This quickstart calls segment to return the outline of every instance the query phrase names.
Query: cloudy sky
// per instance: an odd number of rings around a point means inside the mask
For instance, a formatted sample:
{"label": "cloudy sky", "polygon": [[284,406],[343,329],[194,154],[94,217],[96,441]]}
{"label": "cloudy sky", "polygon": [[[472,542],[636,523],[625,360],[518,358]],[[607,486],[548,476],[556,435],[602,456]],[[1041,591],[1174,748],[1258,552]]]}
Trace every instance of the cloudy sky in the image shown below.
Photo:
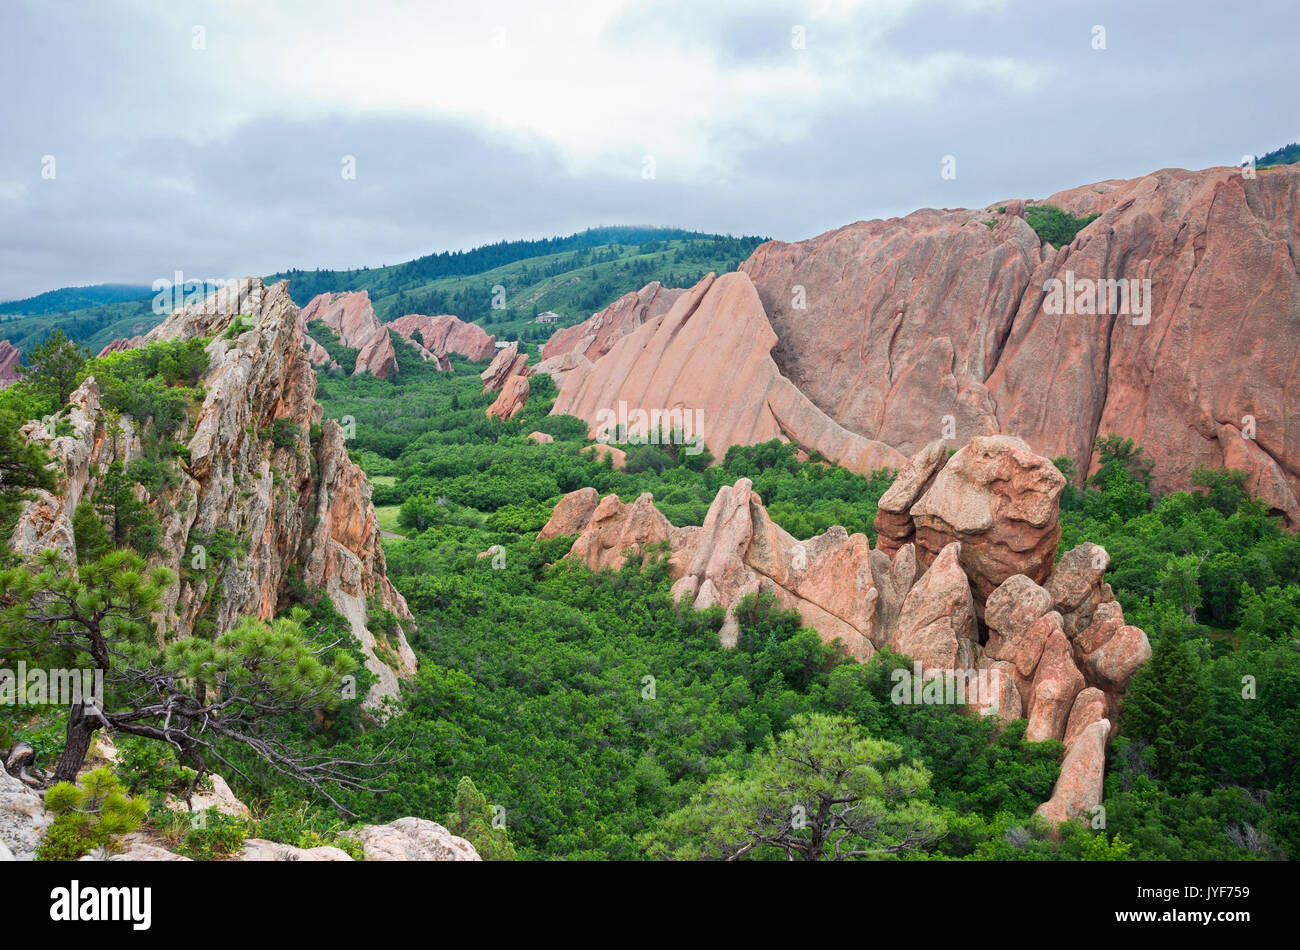
{"label": "cloudy sky", "polygon": [[[63,286],[102,282],[148,283],[179,270],[192,277],[225,277],[299,267],[374,266],[497,240],[563,234],[602,224],[652,224],[800,239],[859,219],[904,214],[919,207],[980,207],[1008,197],[1039,197],[1088,181],[1138,175],[1160,168],[1221,166],[1300,138],[1294,55],[1300,44],[1300,3],[1259,0],[1243,7],[1214,0],[858,0],[411,2],[104,0],[93,3],[0,0],[0,301]],[[955,178],[942,177],[945,155],[955,158]]]}

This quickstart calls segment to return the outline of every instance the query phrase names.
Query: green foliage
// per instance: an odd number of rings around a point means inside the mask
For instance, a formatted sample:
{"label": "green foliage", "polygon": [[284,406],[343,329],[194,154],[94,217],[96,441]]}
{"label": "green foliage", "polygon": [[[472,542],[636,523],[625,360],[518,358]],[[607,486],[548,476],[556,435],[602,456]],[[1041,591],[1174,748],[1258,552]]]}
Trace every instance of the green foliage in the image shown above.
{"label": "green foliage", "polygon": [[1062,247],[1072,242],[1080,231],[1099,216],[1098,214],[1077,218],[1062,209],[1046,204],[1026,205],[1024,215],[1026,221],[1035,232],[1043,243],[1058,247]]}
{"label": "green foliage", "polygon": [[24,384],[48,398],[53,407],[62,407],[85,376],[84,369],[90,354],[85,348],[77,345],[69,340],[62,329],[54,328],[42,344],[32,348],[27,354]]}
{"label": "green foliage", "polygon": [[946,833],[944,814],[926,800],[931,775],[919,761],[902,761],[900,746],[872,738],[852,718],[800,713],[790,720],[790,727],[769,741],[743,776],[727,774],[712,777],[686,807],[671,814],[644,839],[650,856],[679,858],[816,860],[895,855],[928,849]]}
{"label": "green foliage", "polygon": [[446,826],[452,833],[469,841],[484,860],[510,861],[516,858],[504,824],[496,824],[494,811],[469,777],[465,775],[458,783],[451,813],[447,816]]}
{"label": "green foliage", "polygon": [[153,429],[159,438],[170,436],[186,421],[189,408],[202,394],[195,385],[207,368],[209,359],[206,349],[207,339],[199,339],[157,342],[141,348],[108,354],[88,361],[86,368],[99,385],[102,405],[107,409],[128,415],[139,421],[151,420]]}
{"label": "green foliage", "polygon": [[37,861],[66,861],[78,859],[96,848],[109,846],[120,836],[135,830],[147,814],[147,803],[143,798],[132,799],[123,791],[117,779],[108,768],[100,768],[87,773],[80,788],[71,782],[58,783],[48,790],[45,797],[45,807],[56,816],[36,851]]}

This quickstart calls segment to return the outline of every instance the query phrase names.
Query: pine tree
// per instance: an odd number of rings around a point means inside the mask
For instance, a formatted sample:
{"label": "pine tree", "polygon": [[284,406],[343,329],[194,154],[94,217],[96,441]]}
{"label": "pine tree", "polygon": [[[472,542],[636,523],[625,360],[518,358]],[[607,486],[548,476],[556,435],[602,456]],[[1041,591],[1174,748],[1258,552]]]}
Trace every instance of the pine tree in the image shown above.
{"label": "pine tree", "polygon": [[447,826],[452,833],[469,841],[484,860],[510,861],[515,859],[515,853],[503,823],[494,828],[495,812],[469,777],[465,776],[458,782],[453,811],[447,818]]}
{"label": "pine tree", "polygon": [[54,401],[56,408],[61,408],[82,379],[86,361],[90,355],[87,350],[69,341],[61,329],[55,328],[45,341],[32,349],[27,355],[26,379],[35,388],[51,397]]}
{"label": "pine tree", "polygon": [[1123,713],[1123,729],[1134,739],[1144,744],[1143,757],[1157,778],[1167,782],[1171,790],[1180,793],[1194,788],[1205,776],[1201,758],[1208,734],[1209,694],[1185,638],[1186,620],[1175,608],[1162,611],[1158,624],[1159,635],[1154,646],[1152,659],[1140,670],[1127,691]]}

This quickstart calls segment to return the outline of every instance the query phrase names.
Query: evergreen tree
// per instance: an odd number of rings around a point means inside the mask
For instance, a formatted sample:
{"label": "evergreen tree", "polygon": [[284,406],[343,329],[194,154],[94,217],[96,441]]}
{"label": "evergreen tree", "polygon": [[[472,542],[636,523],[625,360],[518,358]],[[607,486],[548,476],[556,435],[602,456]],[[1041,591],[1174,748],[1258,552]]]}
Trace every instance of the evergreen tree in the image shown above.
{"label": "evergreen tree", "polygon": [[84,377],[85,364],[90,355],[89,351],[69,341],[61,328],[55,328],[44,342],[33,348],[27,355],[26,378],[30,385],[53,399],[55,408],[61,408]]}
{"label": "evergreen tree", "polygon": [[1123,715],[1123,729],[1135,740],[1144,744],[1143,758],[1156,777],[1167,782],[1174,793],[1189,791],[1199,784],[1204,774],[1201,758],[1208,736],[1209,693],[1186,640],[1186,619],[1172,608],[1160,611],[1158,623],[1159,634],[1154,646],[1152,659],[1138,672],[1127,691]]}
{"label": "evergreen tree", "polygon": [[461,777],[457,787],[452,812],[448,815],[446,825],[452,833],[469,841],[484,860],[514,861],[516,855],[504,824],[494,826],[494,811],[469,777]]}

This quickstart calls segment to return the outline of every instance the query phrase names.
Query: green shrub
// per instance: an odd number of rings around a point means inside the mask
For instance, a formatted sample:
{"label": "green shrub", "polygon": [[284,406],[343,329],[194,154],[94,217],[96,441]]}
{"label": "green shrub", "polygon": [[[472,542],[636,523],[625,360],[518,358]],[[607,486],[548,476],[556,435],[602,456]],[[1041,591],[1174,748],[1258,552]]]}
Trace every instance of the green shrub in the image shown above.
{"label": "green shrub", "polygon": [[59,783],[48,790],[45,797],[45,807],[56,816],[36,852],[37,860],[48,861],[75,860],[89,853],[95,848],[109,846],[120,836],[135,830],[146,816],[147,804],[143,799],[133,799],[125,794],[116,778],[108,768],[100,768],[85,774],[82,787],[69,782]]}

